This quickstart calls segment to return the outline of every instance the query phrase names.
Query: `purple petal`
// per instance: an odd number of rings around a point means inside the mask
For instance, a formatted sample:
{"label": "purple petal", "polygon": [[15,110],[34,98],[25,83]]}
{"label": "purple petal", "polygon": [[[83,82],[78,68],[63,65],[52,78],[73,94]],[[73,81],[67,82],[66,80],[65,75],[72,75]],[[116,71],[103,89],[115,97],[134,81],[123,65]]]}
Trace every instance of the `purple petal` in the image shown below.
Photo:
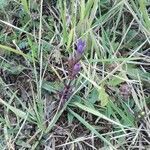
{"label": "purple petal", "polygon": [[81,39],[79,39],[77,43],[77,51],[80,55],[81,54],[84,52],[86,44],[85,41],[84,41]]}
{"label": "purple petal", "polygon": [[81,68],[81,64],[79,63],[78,63],[74,65],[73,69],[75,72],[79,72]]}
{"label": "purple petal", "polygon": [[81,64],[80,63],[76,63],[73,68],[72,76],[75,77],[79,72],[81,68]]}

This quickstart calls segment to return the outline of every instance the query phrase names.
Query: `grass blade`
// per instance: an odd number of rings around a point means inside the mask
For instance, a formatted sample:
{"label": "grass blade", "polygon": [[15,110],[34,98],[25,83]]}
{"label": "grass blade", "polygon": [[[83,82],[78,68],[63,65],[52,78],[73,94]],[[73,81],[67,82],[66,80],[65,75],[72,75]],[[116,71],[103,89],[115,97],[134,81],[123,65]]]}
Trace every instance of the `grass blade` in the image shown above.
{"label": "grass blade", "polygon": [[70,109],[68,107],[69,112],[73,115],[85,126],[93,133],[95,134],[102,140],[106,143],[112,148],[115,149],[115,147],[106,139],[96,130],[95,129],[92,125],[91,125],[84,119],[79,115]]}
{"label": "grass blade", "polygon": [[77,102],[73,103],[75,104],[75,106],[79,107],[79,108],[92,114],[102,118],[103,119],[104,119],[111,123],[120,127],[125,127],[125,126],[115,121],[114,121],[106,116],[102,114],[98,111],[92,108],[90,108]]}

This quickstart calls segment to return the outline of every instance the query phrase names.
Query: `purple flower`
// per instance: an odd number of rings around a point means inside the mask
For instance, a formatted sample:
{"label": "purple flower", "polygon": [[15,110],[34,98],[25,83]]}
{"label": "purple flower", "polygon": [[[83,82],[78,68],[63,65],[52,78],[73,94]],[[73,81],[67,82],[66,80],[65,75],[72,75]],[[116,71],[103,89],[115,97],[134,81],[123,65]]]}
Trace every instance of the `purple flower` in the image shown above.
{"label": "purple flower", "polygon": [[80,63],[76,63],[73,68],[72,73],[72,77],[75,77],[79,72],[81,68],[81,64]]}
{"label": "purple flower", "polygon": [[77,53],[82,54],[84,52],[86,45],[85,41],[84,41],[81,39],[79,39],[77,43]]}

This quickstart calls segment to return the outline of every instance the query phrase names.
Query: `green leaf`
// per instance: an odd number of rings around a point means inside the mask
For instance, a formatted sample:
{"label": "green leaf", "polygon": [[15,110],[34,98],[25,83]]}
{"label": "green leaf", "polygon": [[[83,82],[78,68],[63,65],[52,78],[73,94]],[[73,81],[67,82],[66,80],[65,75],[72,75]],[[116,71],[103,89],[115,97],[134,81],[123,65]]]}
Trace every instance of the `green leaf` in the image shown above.
{"label": "green leaf", "polygon": [[149,82],[150,80],[150,73],[148,72],[144,72],[141,70],[131,65],[128,65],[127,70],[128,75],[136,79],[138,79],[138,75],[141,79],[142,80]]}
{"label": "green leaf", "polygon": [[0,50],[3,49],[1,50],[6,50],[17,54],[21,55],[25,58],[31,58],[29,56],[25,54],[21,51],[17,50],[7,46],[3,45],[0,44]]}
{"label": "green leaf", "polygon": [[[113,110],[114,109],[113,113],[117,112],[117,114],[121,116],[122,119],[121,120],[123,120],[123,121],[125,125],[133,126],[134,127],[134,120],[133,117],[130,115],[130,117],[128,116],[124,113],[125,110],[123,112],[122,109],[119,108],[119,107],[116,106],[112,101],[109,101],[109,103]],[[127,112],[128,113],[128,112]],[[128,114],[129,115],[129,114]]]}
{"label": "green leaf", "polygon": [[68,26],[67,28],[67,22],[66,18],[67,14],[66,1],[60,1],[59,6],[60,4],[60,12],[62,21],[63,33],[63,41],[65,44],[68,40],[68,34],[67,30]]}
{"label": "green leaf", "polygon": [[84,119],[79,115],[70,109],[68,107],[69,112],[73,115],[85,126],[87,127],[85,128],[87,128],[93,133],[107,144],[112,148],[114,148],[114,146],[105,138],[91,125]]}
{"label": "green leaf", "polygon": [[99,90],[99,98],[101,102],[101,106],[103,107],[107,105],[109,101],[109,99],[108,101],[109,96],[105,91],[105,89],[102,85],[101,88]]}
{"label": "green leaf", "polygon": [[67,47],[66,50],[68,51],[71,45],[72,40],[73,40],[74,33],[74,29],[75,28],[71,29],[69,34],[68,37]]}
{"label": "green leaf", "polygon": [[26,119],[27,114],[19,109],[16,108],[10,105],[6,102],[4,101],[0,98],[0,103],[2,103],[4,105],[18,116],[24,119]]}
{"label": "green leaf", "polygon": [[31,145],[28,143],[23,141],[23,140],[19,140],[15,142],[17,145],[23,147],[27,149],[31,149]]}
{"label": "green leaf", "polygon": [[73,116],[69,111],[67,114],[68,122],[68,124],[72,124],[74,118],[74,114]]}
{"label": "green leaf", "polygon": [[27,0],[21,0],[21,2],[25,11],[29,14],[30,14],[29,8],[28,7]]}
{"label": "green leaf", "polygon": [[[84,16],[85,14],[85,17],[89,16],[89,13],[94,3],[94,1],[92,0],[88,0],[86,4],[85,11]],[[98,0],[96,0],[96,1],[97,1]]]}
{"label": "green leaf", "polygon": [[55,93],[58,91],[62,90],[63,86],[63,83],[57,82],[53,82],[43,81],[42,88],[46,90],[47,91]]}
{"label": "green leaf", "polygon": [[21,73],[25,68],[24,66],[20,65],[15,65],[17,66],[9,64],[4,62],[0,67],[1,68],[7,71],[11,74],[13,74],[17,75]]}
{"label": "green leaf", "polygon": [[38,49],[36,44],[31,40],[29,36],[27,36],[28,40],[28,43],[31,49],[31,54],[28,55],[31,55],[33,60],[34,60],[35,57],[36,59],[38,54],[37,49]]}
{"label": "green leaf", "polygon": [[0,9],[3,9],[6,5],[7,7],[8,1],[8,0],[0,0]]}
{"label": "green leaf", "polygon": [[139,0],[140,8],[142,15],[142,17],[144,21],[145,25],[150,32],[150,20],[149,15],[146,8],[146,0]]}
{"label": "green leaf", "polygon": [[94,88],[89,95],[89,97],[87,98],[89,102],[93,104],[97,101],[98,101],[99,95],[98,91]]}
{"label": "green leaf", "polygon": [[75,102],[74,105],[75,105],[81,109],[90,113],[103,119],[108,121],[109,122],[113,124],[122,127],[120,128],[124,127],[126,127],[121,124],[109,118],[98,111],[93,108],[88,107],[79,103]]}
{"label": "green leaf", "polygon": [[[124,82],[124,80],[122,79],[120,79],[124,77],[123,76],[121,72],[116,76],[118,77],[114,76],[112,77],[108,83],[110,86],[115,86],[119,85],[119,84]],[[118,78],[119,76],[120,78]]]}

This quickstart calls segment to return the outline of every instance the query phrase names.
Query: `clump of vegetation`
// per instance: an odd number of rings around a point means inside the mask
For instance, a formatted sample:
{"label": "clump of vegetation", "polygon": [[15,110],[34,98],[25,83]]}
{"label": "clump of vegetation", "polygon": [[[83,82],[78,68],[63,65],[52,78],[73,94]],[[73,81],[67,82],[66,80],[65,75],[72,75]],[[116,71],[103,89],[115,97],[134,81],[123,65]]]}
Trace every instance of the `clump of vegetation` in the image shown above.
{"label": "clump of vegetation", "polygon": [[30,1],[24,0],[1,0],[0,3],[0,105],[0,149],[67,149],[81,149],[85,150],[112,149],[149,149],[150,141],[150,136],[149,132],[150,128],[150,68],[150,0],[129,1],[121,0],[74,0],[34,0]]}

